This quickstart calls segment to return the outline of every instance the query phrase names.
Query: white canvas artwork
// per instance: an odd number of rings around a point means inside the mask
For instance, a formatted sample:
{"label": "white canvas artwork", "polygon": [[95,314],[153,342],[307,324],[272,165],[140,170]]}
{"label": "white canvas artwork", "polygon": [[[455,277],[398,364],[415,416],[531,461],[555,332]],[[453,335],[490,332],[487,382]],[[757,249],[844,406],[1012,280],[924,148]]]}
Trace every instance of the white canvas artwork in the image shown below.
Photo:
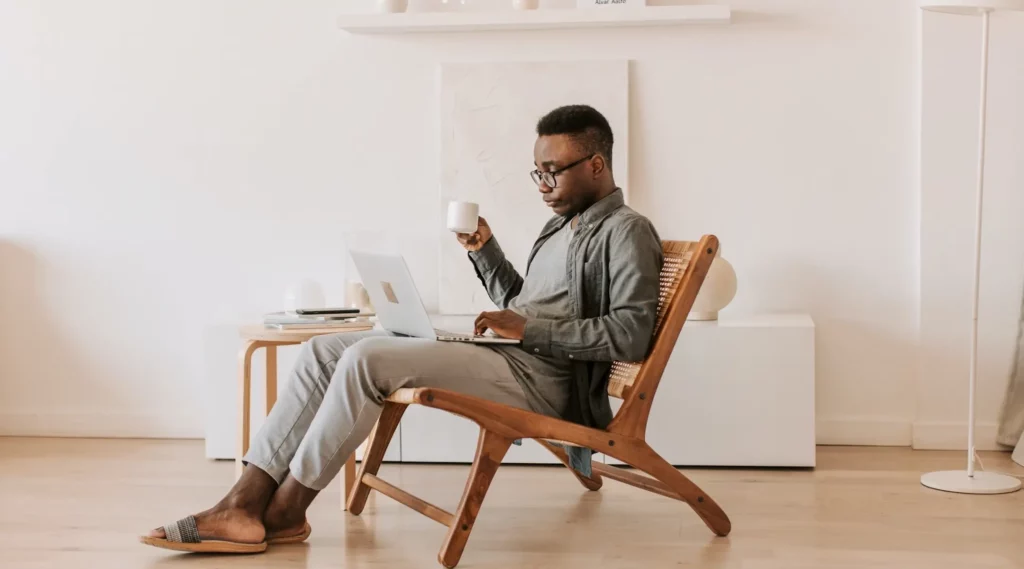
{"label": "white canvas artwork", "polygon": [[[626,187],[628,180],[628,61],[572,61],[549,63],[453,63],[440,65],[440,198],[437,215],[443,221],[450,200],[479,202],[481,216],[486,218],[506,255],[520,273],[524,275],[529,252],[542,227],[551,216],[529,174],[533,168],[533,150],[538,119],[554,108],[570,104],[587,104],[598,110],[608,119],[614,134],[613,171],[620,186]],[[479,281],[465,252],[442,223],[438,223],[441,232],[439,274],[439,310],[444,314],[471,314],[495,309]]]}

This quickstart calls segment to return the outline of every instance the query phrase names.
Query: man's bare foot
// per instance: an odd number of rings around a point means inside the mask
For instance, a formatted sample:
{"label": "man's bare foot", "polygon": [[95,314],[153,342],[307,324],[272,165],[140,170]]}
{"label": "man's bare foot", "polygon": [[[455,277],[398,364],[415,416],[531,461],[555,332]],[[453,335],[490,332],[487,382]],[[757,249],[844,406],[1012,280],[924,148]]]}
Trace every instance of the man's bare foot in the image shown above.
{"label": "man's bare foot", "polygon": [[[263,542],[266,534],[262,521],[241,508],[224,508],[219,505],[214,508],[195,515],[196,522],[201,540],[217,540],[238,543],[247,543],[254,544]],[[157,528],[149,533],[149,537],[166,538],[163,528]]]}
{"label": "man's bare foot", "polygon": [[289,537],[303,534],[306,523],[306,510],[316,496],[318,492],[305,487],[289,474],[273,495],[263,515],[262,521],[266,530],[268,539]]}
{"label": "man's bare foot", "polygon": [[[236,543],[257,544],[265,541],[266,531],[262,522],[262,515],[277,487],[276,481],[260,469],[250,464],[245,467],[241,476],[229,493],[214,507],[194,516],[199,534],[201,540],[218,540]],[[161,527],[148,533],[149,537],[165,539],[165,532]]]}
{"label": "man's bare foot", "polygon": [[294,504],[278,498],[276,493],[264,514],[262,522],[266,532],[267,539],[281,538],[295,536],[303,533],[306,523],[305,509],[294,508]]}

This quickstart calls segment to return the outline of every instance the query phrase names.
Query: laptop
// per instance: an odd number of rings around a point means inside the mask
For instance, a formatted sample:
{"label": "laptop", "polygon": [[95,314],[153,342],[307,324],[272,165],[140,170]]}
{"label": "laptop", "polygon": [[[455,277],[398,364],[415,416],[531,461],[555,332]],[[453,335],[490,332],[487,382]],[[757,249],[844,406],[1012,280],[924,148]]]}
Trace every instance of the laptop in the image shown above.
{"label": "laptop", "polygon": [[517,345],[522,344],[520,340],[502,338],[493,334],[481,335],[450,332],[434,329],[403,256],[350,251],[351,257],[361,277],[382,327],[389,332],[398,335],[450,342]]}

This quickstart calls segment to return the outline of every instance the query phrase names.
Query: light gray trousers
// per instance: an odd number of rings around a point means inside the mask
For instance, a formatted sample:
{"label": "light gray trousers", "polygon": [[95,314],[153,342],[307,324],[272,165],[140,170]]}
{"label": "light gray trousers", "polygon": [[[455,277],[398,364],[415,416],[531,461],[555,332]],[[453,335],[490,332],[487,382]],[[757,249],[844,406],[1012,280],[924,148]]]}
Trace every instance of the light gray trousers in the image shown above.
{"label": "light gray trousers", "polygon": [[305,343],[284,389],[244,458],[245,462],[261,469],[281,483],[289,473],[304,486],[316,490],[324,489],[341,469],[346,459],[368,436],[381,413],[384,399],[395,390],[405,387],[437,387],[472,395],[508,405],[529,409],[525,395],[505,360],[500,354],[484,346],[391,336],[381,331],[322,335]]}

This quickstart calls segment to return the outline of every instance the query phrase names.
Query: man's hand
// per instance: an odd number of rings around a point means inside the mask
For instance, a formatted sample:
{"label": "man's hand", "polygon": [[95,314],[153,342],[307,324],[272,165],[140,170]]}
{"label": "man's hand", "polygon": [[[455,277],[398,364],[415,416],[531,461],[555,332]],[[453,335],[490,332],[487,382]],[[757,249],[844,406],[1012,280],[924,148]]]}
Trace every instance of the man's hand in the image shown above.
{"label": "man's hand", "polygon": [[471,234],[459,233],[456,234],[458,241],[467,251],[474,252],[478,251],[491,239],[492,235],[491,229],[486,221],[483,217],[478,217],[478,224],[477,231]]}
{"label": "man's hand", "polygon": [[475,322],[475,334],[480,335],[489,329],[500,337],[518,340],[523,340],[525,331],[526,318],[511,310],[506,309],[501,311],[491,312],[484,312],[479,315]]}

